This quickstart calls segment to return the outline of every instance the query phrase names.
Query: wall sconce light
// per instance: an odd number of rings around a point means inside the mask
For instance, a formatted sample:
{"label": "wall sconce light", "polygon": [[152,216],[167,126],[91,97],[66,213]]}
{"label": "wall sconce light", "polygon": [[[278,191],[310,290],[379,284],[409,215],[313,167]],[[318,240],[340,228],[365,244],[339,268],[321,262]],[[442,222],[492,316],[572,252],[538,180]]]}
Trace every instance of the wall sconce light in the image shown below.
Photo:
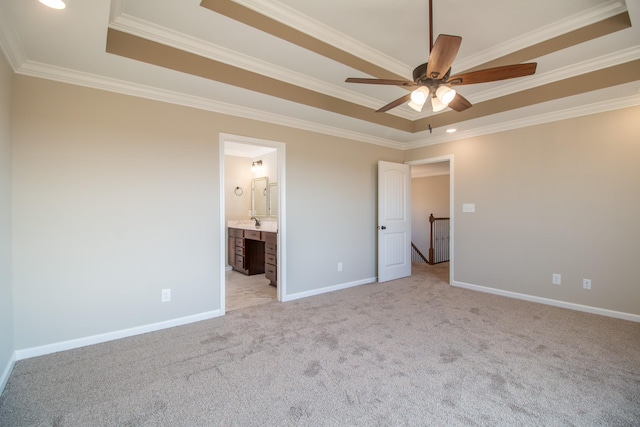
{"label": "wall sconce light", "polygon": [[252,168],[251,166],[252,171],[256,171],[258,168],[262,166],[262,160],[260,160],[252,162]]}

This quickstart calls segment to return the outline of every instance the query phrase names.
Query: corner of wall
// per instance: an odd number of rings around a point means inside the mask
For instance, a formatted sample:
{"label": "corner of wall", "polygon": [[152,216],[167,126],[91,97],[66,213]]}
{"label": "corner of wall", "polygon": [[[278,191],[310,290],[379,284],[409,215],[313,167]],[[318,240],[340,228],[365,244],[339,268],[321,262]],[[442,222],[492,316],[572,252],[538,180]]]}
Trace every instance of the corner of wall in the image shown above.
{"label": "corner of wall", "polygon": [[0,396],[3,393],[16,361],[16,353],[14,352],[7,363],[7,364],[0,375]]}

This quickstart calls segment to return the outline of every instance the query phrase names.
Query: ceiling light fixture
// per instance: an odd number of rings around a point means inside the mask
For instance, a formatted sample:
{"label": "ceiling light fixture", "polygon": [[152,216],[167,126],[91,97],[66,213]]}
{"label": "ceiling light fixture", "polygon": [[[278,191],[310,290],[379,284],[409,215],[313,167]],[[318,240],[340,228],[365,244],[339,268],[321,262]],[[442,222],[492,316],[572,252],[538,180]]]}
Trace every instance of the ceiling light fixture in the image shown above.
{"label": "ceiling light fixture", "polygon": [[65,9],[66,6],[63,0],[39,0],[41,3],[51,8],[56,9]]}
{"label": "ceiling light fixture", "polygon": [[444,110],[456,95],[456,91],[444,85],[438,87],[433,96],[431,96],[431,92],[429,88],[425,86],[420,86],[411,93],[411,100],[407,105],[416,111],[421,112],[424,105],[430,97],[431,101],[433,112],[438,112]]}

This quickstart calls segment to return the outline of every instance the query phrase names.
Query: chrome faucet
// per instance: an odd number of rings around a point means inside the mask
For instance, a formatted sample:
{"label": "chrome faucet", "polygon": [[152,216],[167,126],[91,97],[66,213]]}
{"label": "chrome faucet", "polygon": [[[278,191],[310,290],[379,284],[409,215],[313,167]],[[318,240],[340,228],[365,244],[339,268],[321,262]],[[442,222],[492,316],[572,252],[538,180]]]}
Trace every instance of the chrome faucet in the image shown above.
{"label": "chrome faucet", "polygon": [[261,224],[258,218],[257,218],[253,216],[249,219],[254,220],[255,220],[255,226],[257,227],[261,225]]}

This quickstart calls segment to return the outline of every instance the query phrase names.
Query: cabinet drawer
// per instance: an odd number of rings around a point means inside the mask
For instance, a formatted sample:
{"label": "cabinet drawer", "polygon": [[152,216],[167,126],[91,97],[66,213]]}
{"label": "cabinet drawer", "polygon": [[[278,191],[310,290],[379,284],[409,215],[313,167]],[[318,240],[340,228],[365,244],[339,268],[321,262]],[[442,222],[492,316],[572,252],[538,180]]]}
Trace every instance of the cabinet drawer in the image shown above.
{"label": "cabinet drawer", "polygon": [[257,240],[261,240],[261,236],[260,231],[252,230],[244,230],[244,238],[246,239]]}
{"label": "cabinet drawer", "polygon": [[236,246],[235,249],[236,256],[237,255],[243,256],[245,254],[244,252],[244,248],[240,246]]}
{"label": "cabinet drawer", "polygon": [[268,244],[277,244],[277,233],[265,232],[263,232],[263,237],[264,241]]}
{"label": "cabinet drawer", "polygon": [[244,230],[240,229],[229,228],[228,235],[229,233],[229,237],[231,237],[242,238],[243,236],[243,231]]}
{"label": "cabinet drawer", "polygon": [[265,265],[265,278],[266,278],[272,281],[277,281],[277,270],[275,266],[271,265]]}
{"label": "cabinet drawer", "polygon": [[277,265],[276,259],[276,255],[266,253],[265,256],[265,264]]}
{"label": "cabinet drawer", "polygon": [[240,238],[235,238],[235,245],[236,247],[240,247],[244,246],[244,239]]}
{"label": "cabinet drawer", "polygon": [[235,267],[241,269],[245,268],[244,267],[244,257],[240,255],[236,255],[235,258]]}
{"label": "cabinet drawer", "polygon": [[267,243],[266,245],[265,243],[265,254],[271,254],[276,255],[277,253],[277,248],[275,244],[271,244]]}

